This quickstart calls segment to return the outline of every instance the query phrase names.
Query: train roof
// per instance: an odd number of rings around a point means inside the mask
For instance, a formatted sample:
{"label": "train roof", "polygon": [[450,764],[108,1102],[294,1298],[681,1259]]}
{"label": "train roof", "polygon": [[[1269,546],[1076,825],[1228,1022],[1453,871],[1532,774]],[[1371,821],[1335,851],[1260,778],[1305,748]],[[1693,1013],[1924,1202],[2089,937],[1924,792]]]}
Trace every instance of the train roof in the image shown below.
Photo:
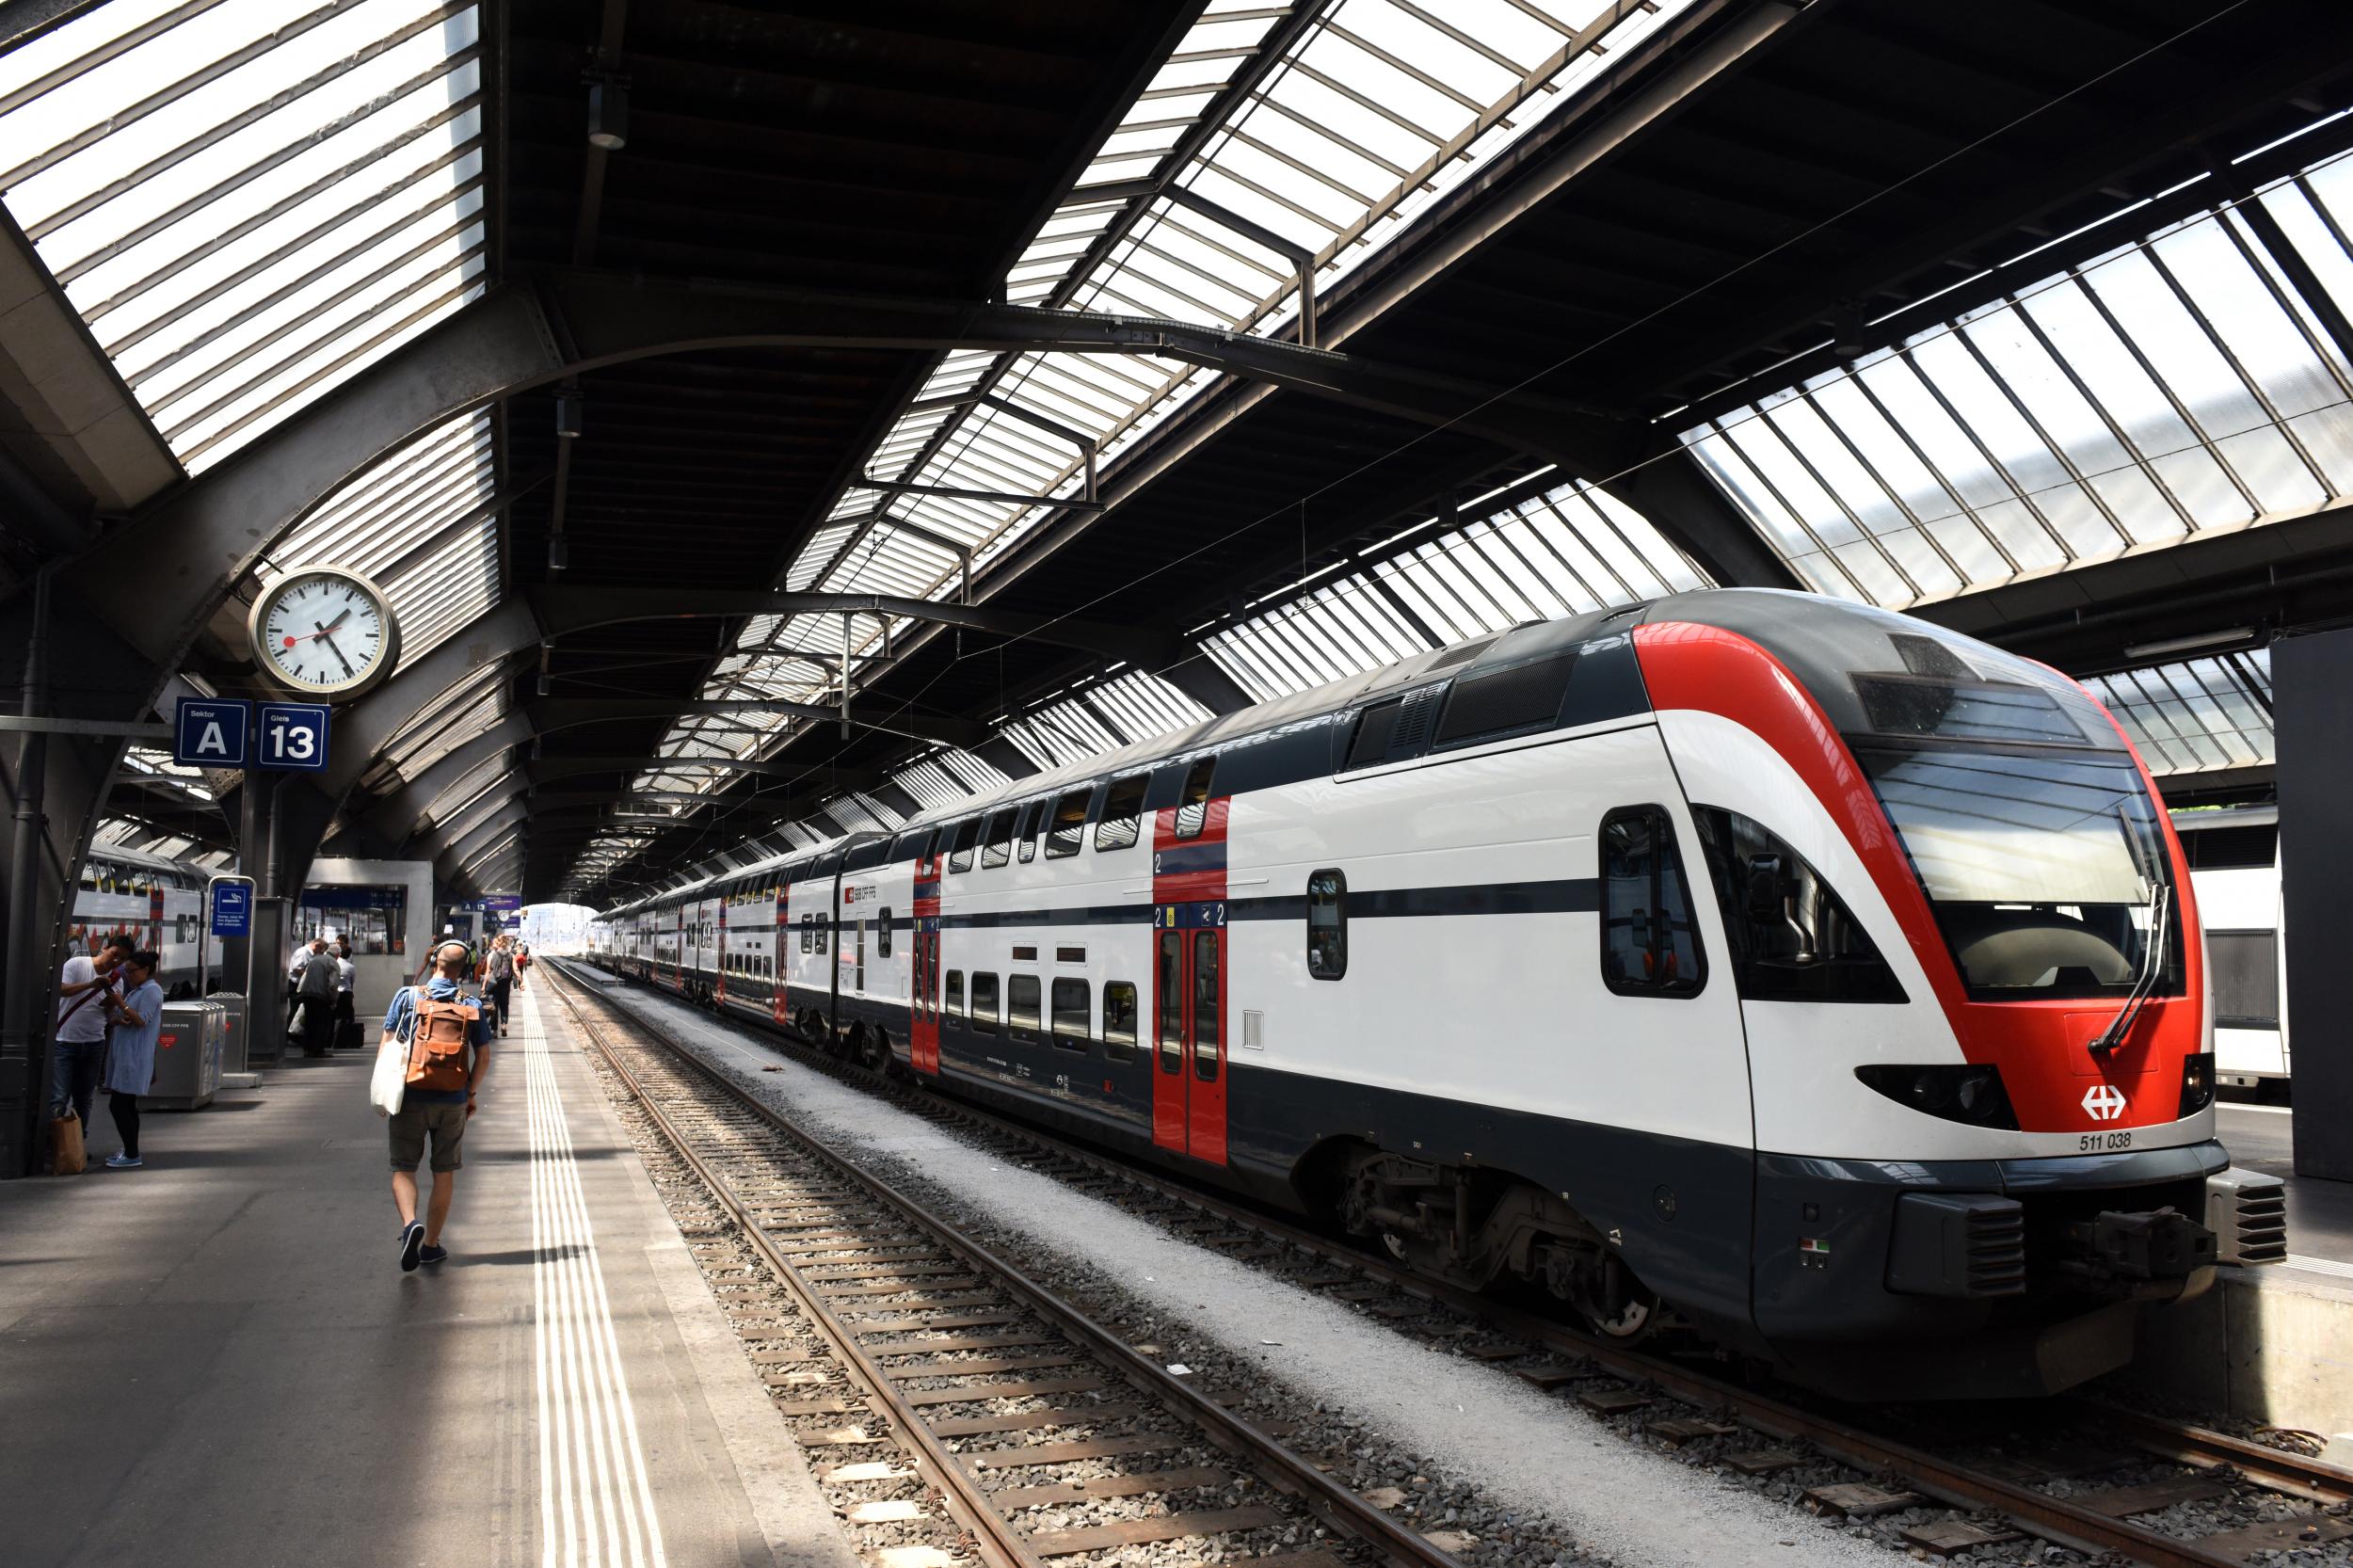
{"label": "train roof", "polygon": [[838,857],[862,844],[947,824],[1091,783],[1178,763],[1238,741],[1327,720],[1390,693],[1480,675],[1571,652],[1605,647],[1641,624],[1685,620],[1730,631],[1757,642],[1796,672],[1842,732],[1881,728],[1849,681],[1830,677],[1874,669],[1922,677],[2028,684],[2044,690],[2075,717],[2085,745],[2121,745],[2105,720],[2083,716],[2097,709],[2077,686],[2041,665],[1921,619],[1826,596],[1791,590],[1723,588],[1698,590],[1552,620],[1525,622],[1126,745],[978,792],[950,807],[925,810],[888,833],[859,832],[817,849],[791,852],[618,906],[607,918],[710,895],[719,886],[758,881]]}

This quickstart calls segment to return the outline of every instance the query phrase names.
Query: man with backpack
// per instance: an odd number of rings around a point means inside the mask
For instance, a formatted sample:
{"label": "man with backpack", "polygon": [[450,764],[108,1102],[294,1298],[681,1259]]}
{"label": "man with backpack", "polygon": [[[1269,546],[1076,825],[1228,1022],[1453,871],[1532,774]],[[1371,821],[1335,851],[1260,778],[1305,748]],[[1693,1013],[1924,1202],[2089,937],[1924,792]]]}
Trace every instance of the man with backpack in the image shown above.
{"label": "man with backpack", "polygon": [[[439,1238],[450,1209],[465,1126],[476,1108],[476,1095],[487,1067],[492,1031],[477,1004],[460,992],[459,982],[472,968],[468,950],[458,942],[444,942],[435,951],[435,973],[422,987],[405,987],[395,995],[384,1019],[385,1037],[408,1042],[408,1067],[400,1110],[388,1120],[392,1191],[400,1215],[399,1254],[403,1272],[447,1258]],[[432,1188],[423,1223],[419,1223],[416,1169],[430,1135]]]}
{"label": "man with backpack", "polygon": [[300,1030],[306,1058],[331,1055],[335,1002],[340,984],[340,968],[324,936],[313,939],[296,974],[295,993],[302,1007]]}

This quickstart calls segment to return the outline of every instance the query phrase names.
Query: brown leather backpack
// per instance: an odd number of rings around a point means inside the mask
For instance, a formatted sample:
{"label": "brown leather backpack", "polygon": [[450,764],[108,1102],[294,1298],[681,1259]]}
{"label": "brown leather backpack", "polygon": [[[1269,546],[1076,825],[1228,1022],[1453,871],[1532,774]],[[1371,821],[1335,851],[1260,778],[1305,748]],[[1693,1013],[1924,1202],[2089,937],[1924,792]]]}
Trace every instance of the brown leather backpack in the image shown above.
{"label": "brown leather backpack", "polygon": [[427,1092],[461,1090],[471,1087],[466,1053],[473,1024],[480,1016],[478,1004],[462,997],[440,1001],[418,992],[411,1000],[413,1030],[406,1083]]}

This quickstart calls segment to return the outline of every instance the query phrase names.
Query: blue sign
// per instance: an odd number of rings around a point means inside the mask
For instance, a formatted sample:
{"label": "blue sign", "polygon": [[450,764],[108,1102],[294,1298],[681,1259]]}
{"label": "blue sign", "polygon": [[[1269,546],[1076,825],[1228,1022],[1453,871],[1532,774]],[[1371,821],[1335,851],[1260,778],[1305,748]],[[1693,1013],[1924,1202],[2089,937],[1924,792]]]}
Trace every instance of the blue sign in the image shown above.
{"label": "blue sign", "polygon": [[213,897],[210,922],[211,935],[221,937],[245,937],[250,935],[252,888],[244,882],[222,882],[212,885]]}
{"label": "blue sign", "polygon": [[247,766],[251,705],[246,701],[182,698],[176,707],[174,761],[181,765],[239,770]]}
{"label": "blue sign", "polygon": [[522,902],[519,895],[491,895],[483,897],[476,901],[477,907],[486,912],[509,912],[520,910]]}
{"label": "blue sign", "polygon": [[321,772],[327,769],[330,709],[322,705],[263,703],[259,708],[255,765],[267,769]]}

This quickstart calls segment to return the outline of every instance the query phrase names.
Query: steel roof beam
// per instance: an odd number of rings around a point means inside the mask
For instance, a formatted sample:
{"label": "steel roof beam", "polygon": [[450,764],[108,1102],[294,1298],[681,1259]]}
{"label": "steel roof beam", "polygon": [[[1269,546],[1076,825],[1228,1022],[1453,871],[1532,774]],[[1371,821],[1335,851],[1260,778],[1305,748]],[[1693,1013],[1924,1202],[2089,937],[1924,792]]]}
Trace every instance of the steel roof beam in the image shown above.
{"label": "steel roof beam", "polygon": [[[707,699],[683,702],[666,698],[607,697],[546,698],[526,705],[525,712],[536,733],[545,735],[563,728],[601,722],[670,718],[707,713],[766,712],[831,723],[839,721],[838,709],[768,698]],[[853,716],[853,726],[920,740],[968,747],[986,739],[986,727],[970,721],[932,714],[912,715],[893,712],[877,702],[874,712]]]}
{"label": "steel roof beam", "polygon": [[1093,622],[887,595],[718,588],[653,589],[564,586],[536,589],[531,594],[547,638],[556,639],[595,627],[630,621],[709,617],[745,618],[764,615],[855,614],[938,622],[1003,636],[1034,639],[1083,649],[1112,660],[1147,660],[1179,653],[1163,637]]}
{"label": "steel roof beam", "polygon": [[525,770],[536,783],[584,775],[616,772],[655,774],[706,768],[715,771],[805,780],[818,786],[865,790],[874,788],[884,776],[871,769],[726,757],[638,755],[546,758],[530,760]]}

